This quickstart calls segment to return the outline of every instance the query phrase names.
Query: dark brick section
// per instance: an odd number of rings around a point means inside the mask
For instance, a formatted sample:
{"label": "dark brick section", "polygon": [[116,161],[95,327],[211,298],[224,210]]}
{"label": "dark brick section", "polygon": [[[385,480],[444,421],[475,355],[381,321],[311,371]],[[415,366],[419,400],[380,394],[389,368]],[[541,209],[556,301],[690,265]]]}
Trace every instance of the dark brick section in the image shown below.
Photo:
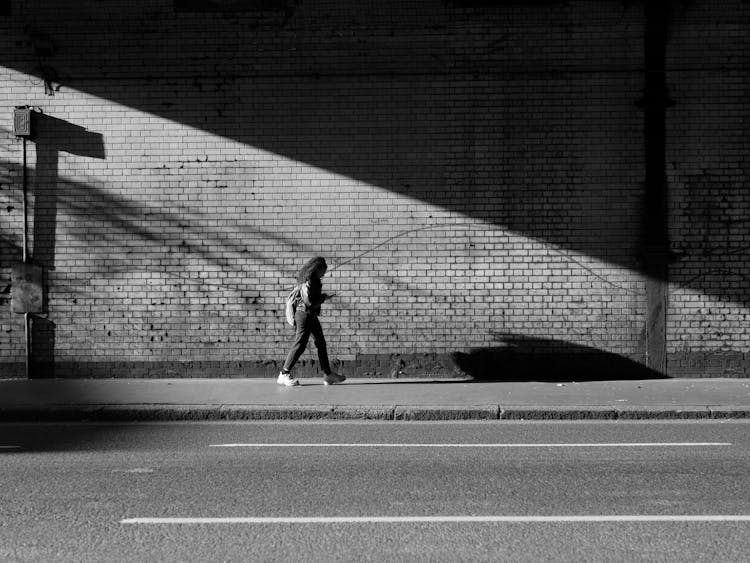
{"label": "dark brick section", "polygon": [[[478,381],[578,381],[636,379],[658,379],[664,376],[645,367],[636,358],[628,359],[621,356],[585,353],[531,354],[477,351],[457,354],[364,355],[351,360],[337,362],[334,367],[351,378],[472,378]],[[34,364],[36,378],[64,377],[101,378],[271,378],[278,376],[280,364],[271,361],[203,362],[109,362],[85,363],[63,362]],[[750,353],[705,353],[673,354],[669,356],[670,376],[688,378],[721,377],[750,378]],[[296,371],[297,375],[306,378],[322,376],[316,361],[303,360]],[[22,363],[4,364],[3,378],[23,378],[25,368]]]}
{"label": "dark brick section", "polygon": [[[613,365],[610,359],[597,355],[561,355],[557,357],[517,356],[509,363],[498,362],[474,372],[467,370],[465,365],[454,356],[421,354],[398,356],[367,356],[339,363],[336,367],[351,377],[398,378],[438,378],[473,377],[479,380],[512,381],[584,381],[600,379],[649,379],[660,376],[643,367],[630,369],[624,362],[635,361],[620,358],[616,360],[620,365]],[[121,362],[40,364],[36,366],[36,377],[129,378],[211,378],[274,377],[278,374],[279,363],[251,362]],[[750,378],[750,353],[699,353],[671,354],[668,359],[672,377],[694,378],[721,377]],[[21,363],[5,363],[3,367],[3,378],[24,378],[25,366]],[[297,374],[301,377],[321,377],[315,361],[302,361]]]}
{"label": "dark brick section", "polygon": [[[23,316],[10,313],[12,267],[22,259],[24,144],[11,132],[13,108],[31,105],[35,130],[26,145],[30,260],[44,269],[44,313],[34,315],[32,333],[36,377],[273,377],[293,335],[283,321],[283,300],[300,265],[312,255],[325,255],[333,267],[325,288],[335,293],[322,318],[333,361],[350,375],[396,377],[473,375],[478,378],[567,378],[747,376],[750,350],[750,192],[747,188],[749,3],[738,0],[639,3],[604,0],[557,2],[448,2],[441,0],[354,2],[111,0],[106,3],[14,0],[0,7],[0,121],[0,376],[21,377],[25,341]],[[312,349],[296,371],[302,377],[319,375]]]}
{"label": "dark brick section", "polygon": [[[72,377],[91,378],[208,378],[277,377],[282,362],[262,361],[245,361],[227,362],[213,361],[173,362],[145,361],[116,362],[79,362],[35,363],[33,367],[36,378]],[[370,355],[343,362],[339,361],[334,364],[334,368],[346,373],[348,377],[400,378],[409,377],[464,377],[468,375],[457,367],[450,356],[421,354],[417,355],[388,355],[380,356]],[[295,371],[298,377],[322,377],[317,361],[302,360]],[[21,377],[24,372],[24,364],[7,364],[6,377]]]}
{"label": "dark brick section", "polygon": [[748,178],[749,133],[748,70],[750,62],[747,40],[750,6],[747,2],[698,2],[689,9],[674,8],[670,25],[670,40],[667,58],[669,96],[676,102],[667,111],[667,136],[666,157],[670,204],[669,221],[672,258],[667,333],[671,375],[695,374],[746,377],[750,371],[748,352],[750,321],[750,194]]}
{"label": "dark brick section", "polygon": [[675,353],[669,356],[670,374],[674,377],[722,377],[745,378],[750,377],[750,353],[734,352],[686,352],[682,353]]}

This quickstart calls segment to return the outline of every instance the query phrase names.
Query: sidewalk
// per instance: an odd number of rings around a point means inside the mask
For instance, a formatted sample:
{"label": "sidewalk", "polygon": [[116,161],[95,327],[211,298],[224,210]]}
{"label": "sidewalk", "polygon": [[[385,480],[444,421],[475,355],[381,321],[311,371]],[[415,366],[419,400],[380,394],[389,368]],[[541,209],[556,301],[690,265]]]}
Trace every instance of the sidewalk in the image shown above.
{"label": "sidewalk", "polygon": [[71,421],[218,420],[372,419],[381,420],[461,420],[465,419],[548,420],[573,420],[750,418],[750,379],[662,379],[627,381],[547,382],[478,382],[462,379],[375,379],[351,378],[342,385],[325,387],[319,379],[302,379],[299,387],[288,388],[277,386],[274,379],[104,379],[0,380],[0,422],[67,420]]}

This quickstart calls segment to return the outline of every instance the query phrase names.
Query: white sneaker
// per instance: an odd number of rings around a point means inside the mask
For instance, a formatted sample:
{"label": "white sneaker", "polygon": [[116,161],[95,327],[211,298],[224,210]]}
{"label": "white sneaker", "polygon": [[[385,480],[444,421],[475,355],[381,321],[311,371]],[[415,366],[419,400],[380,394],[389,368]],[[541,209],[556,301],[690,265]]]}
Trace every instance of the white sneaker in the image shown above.
{"label": "white sneaker", "polygon": [[330,372],[332,373],[323,376],[323,381],[324,385],[329,385],[338,384],[343,382],[347,379],[344,375],[338,374],[334,372]]}
{"label": "white sneaker", "polygon": [[296,386],[300,385],[299,381],[291,376],[292,375],[281,371],[277,379],[277,384],[280,385],[289,387],[292,386]]}

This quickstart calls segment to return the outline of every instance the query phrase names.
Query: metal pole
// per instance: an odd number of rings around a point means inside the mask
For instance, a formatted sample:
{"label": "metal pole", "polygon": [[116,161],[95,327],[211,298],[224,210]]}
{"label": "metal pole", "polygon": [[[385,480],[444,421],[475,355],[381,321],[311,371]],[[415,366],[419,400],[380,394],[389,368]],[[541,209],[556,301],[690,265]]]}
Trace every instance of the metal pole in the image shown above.
{"label": "metal pole", "polygon": [[[28,224],[27,201],[27,148],[26,139],[24,136],[23,141],[23,220],[24,224],[23,229],[23,264],[28,263]],[[31,373],[31,318],[29,312],[24,312],[25,338],[25,346],[26,358],[25,365],[26,379],[30,379]]]}
{"label": "metal pole", "polygon": [[24,136],[23,141],[23,219],[24,223],[23,232],[23,262],[27,264],[28,260],[27,250],[28,246],[27,238],[28,236],[27,202],[27,148],[26,139]]}
{"label": "metal pole", "polygon": [[31,379],[31,322],[30,315],[27,311],[25,314],[24,312],[25,328],[26,354],[26,366],[25,364],[26,379]]}

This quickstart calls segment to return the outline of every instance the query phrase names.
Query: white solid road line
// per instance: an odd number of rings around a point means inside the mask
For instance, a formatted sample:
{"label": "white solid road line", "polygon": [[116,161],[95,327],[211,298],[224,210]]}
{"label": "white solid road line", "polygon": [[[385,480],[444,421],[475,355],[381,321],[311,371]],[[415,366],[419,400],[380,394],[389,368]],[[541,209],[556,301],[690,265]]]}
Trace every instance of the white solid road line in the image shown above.
{"label": "white solid road line", "polygon": [[211,444],[210,447],[223,448],[319,448],[323,447],[370,448],[552,448],[556,447],[565,448],[605,448],[628,447],[682,447],[731,446],[731,443],[723,442],[645,442],[643,443],[241,443]]}
{"label": "white solid road line", "polygon": [[128,518],[121,520],[120,524],[318,524],[403,523],[597,523],[684,522],[750,522],[750,515],[578,515],[524,516],[381,516],[359,517],[199,517]]}

